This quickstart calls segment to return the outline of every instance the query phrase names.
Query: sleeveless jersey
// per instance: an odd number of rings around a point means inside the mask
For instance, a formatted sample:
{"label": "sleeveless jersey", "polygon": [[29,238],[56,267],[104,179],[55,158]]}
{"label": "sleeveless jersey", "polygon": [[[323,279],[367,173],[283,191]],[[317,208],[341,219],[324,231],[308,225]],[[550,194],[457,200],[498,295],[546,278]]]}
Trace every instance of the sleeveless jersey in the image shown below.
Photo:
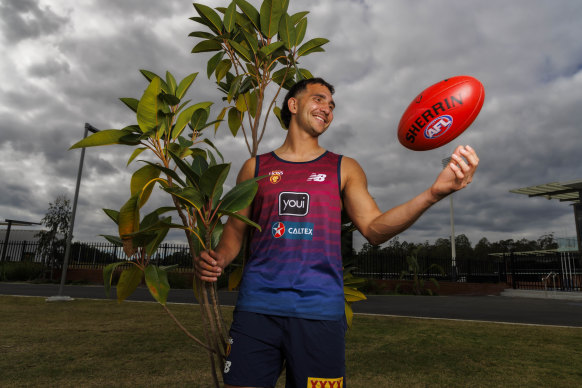
{"label": "sleeveless jersey", "polygon": [[254,229],[250,245],[250,258],[246,264],[237,302],[237,309],[264,314],[326,320],[342,319],[344,312],[344,302],[341,248],[341,219],[340,174],[341,156],[327,151],[321,157],[309,162],[289,162],[281,159],[273,152],[256,157],[255,176],[268,176],[258,181],[259,187],[253,203],[251,218],[261,226],[261,231]]}

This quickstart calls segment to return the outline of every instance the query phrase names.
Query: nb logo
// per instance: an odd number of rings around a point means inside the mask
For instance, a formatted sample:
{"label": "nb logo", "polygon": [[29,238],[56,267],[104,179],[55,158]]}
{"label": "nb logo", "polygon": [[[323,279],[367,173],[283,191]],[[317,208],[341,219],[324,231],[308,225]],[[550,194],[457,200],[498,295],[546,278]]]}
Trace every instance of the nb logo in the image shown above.
{"label": "nb logo", "polygon": [[442,115],[431,121],[425,130],[424,133],[425,138],[430,139],[434,139],[439,137],[445,133],[451,126],[453,122],[452,116],[448,115]]}
{"label": "nb logo", "polygon": [[308,177],[307,181],[324,182],[326,178],[326,174],[321,174],[313,173]]}

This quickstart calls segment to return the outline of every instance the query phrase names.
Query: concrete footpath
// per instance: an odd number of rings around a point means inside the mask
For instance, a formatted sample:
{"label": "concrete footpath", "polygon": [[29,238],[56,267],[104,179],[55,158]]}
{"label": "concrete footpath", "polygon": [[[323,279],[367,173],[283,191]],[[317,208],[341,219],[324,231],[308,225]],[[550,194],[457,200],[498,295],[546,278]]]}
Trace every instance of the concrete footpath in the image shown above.
{"label": "concrete footpath", "polygon": [[[353,303],[354,313],[436,319],[448,319],[542,325],[582,327],[582,292],[564,293],[537,291],[507,290],[500,296],[420,296],[398,295],[370,295],[367,300]],[[50,298],[58,295],[59,286],[54,284],[8,283],[0,281],[0,295],[33,296]],[[107,299],[103,286],[65,286],[62,296],[67,296],[74,299]],[[171,303],[196,303],[192,290],[172,289],[167,300]],[[148,290],[140,286],[128,300],[154,302]],[[222,291],[219,294],[220,303],[226,306],[234,306],[238,293]],[[112,288],[110,299],[115,299],[115,288]]]}

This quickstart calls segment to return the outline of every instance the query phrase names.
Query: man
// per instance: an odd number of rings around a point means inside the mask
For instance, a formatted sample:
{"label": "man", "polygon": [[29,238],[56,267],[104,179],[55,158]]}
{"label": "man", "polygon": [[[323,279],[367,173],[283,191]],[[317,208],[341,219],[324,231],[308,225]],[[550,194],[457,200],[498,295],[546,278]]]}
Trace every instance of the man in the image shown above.
{"label": "man", "polygon": [[[274,387],[285,361],[287,387],[345,387],[345,320],[340,236],[341,226],[341,210],[345,211],[362,235],[372,244],[380,244],[408,228],[432,205],[451,193],[469,184],[478,165],[478,158],[472,147],[458,147],[452,155],[452,163],[443,170],[429,189],[405,203],[382,213],[367,189],[366,175],[355,160],[326,151],[318,144],[318,139],[331,125],[335,104],[333,98],[334,88],[322,79],[314,78],[299,82],[290,89],[283,103],[282,118],[289,131],[283,145],[273,152],[252,158],[245,162],[238,176],[239,182],[258,176],[268,176],[259,181],[259,189],[251,207],[241,212],[259,224],[262,229],[253,231],[250,248],[251,254],[245,268],[230,332],[231,351],[227,358],[224,374],[225,387]],[[215,250],[202,254],[196,261],[197,276],[204,281],[215,281],[222,271],[238,254],[247,225],[231,217],[225,226],[221,240]]]}

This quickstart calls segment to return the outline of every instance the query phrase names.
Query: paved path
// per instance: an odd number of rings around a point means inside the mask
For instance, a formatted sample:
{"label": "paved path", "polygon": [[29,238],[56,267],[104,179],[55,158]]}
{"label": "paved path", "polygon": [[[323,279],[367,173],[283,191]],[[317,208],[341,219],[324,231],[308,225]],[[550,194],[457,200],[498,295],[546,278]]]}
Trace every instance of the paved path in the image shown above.
{"label": "paved path", "polygon": [[[404,296],[394,295],[386,296],[370,295],[367,300],[353,303],[354,313],[389,315],[426,318],[437,318],[482,321],[582,327],[582,299],[560,299],[544,298],[544,293],[538,293],[539,298],[532,298],[496,296]],[[37,284],[0,282],[0,295],[12,295],[49,297],[58,295],[59,286],[52,284]],[[63,295],[75,298],[107,299],[103,286],[65,286]],[[196,303],[192,290],[172,289],[167,300],[172,303]],[[138,288],[129,299],[136,301],[154,301],[146,288]],[[220,302],[224,305],[234,305],[237,296],[237,292],[219,292]],[[115,294],[115,289],[113,289],[111,299]]]}

